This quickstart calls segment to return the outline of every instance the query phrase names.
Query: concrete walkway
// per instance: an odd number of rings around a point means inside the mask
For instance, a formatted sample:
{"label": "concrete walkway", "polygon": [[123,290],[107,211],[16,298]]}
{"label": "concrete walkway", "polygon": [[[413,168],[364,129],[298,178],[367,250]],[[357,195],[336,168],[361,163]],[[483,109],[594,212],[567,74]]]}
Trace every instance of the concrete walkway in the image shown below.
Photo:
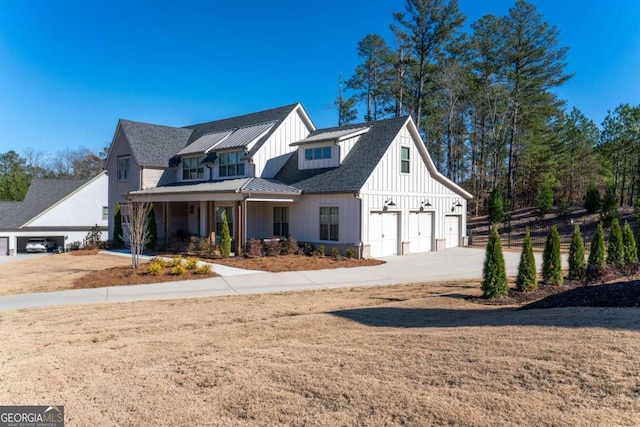
{"label": "concrete walkway", "polygon": [[[222,277],[155,284],[109,287],[90,289],[70,290],[44,293],[12,295],[0,297],[0,310],[20,309],[61,305],[148,300],[275,292],[362,286],[369,286],[451,280],[474,279],[481,278],[484,259],[484,249],[464,248],[455,248],[440,252],[383,258],[386,263],[378,266],[309,271],[272,273],[236,269],[226,270],[219,265],[214,264],[214,270]],[[508,275],[516,276],[520,256],[519,252],[504,252]],[[536,254],[537,265],[541,266],[541,254]]]}

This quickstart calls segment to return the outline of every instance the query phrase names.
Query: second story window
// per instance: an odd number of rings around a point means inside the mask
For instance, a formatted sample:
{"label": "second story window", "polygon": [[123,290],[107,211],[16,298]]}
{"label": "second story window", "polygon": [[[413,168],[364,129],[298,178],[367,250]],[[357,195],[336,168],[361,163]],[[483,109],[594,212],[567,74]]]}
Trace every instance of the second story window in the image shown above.
{"label": "second story window", "polygon": [[305,150],[305,160],[308,161],[312,160],[331,159],[331,149],[330,145],[325,147],[307,148]]}
{"label": "second story window", "polygon": [[118,181],[128,181],[130,178],[130,156],[124,156],[122,157],[118,157]]}
{"label": "second story window", "polygon": [[410,173],[410,148],[408,147],[401,147],[401,173]]}
{"label": "second story window", "polygon": [[196,157],[194,158],[187,158],[183,159],[183,180],[191,180],[204,179],[204,168],[202,164],[203,157]]}
{"label": "second story window", "polygon": [[219,159],[219,176],[222,177],[239,176],[243,176],[245,172],[244,163],[241,159],[243,155],[243,152],[232,152],[224,153],[220,154]]}

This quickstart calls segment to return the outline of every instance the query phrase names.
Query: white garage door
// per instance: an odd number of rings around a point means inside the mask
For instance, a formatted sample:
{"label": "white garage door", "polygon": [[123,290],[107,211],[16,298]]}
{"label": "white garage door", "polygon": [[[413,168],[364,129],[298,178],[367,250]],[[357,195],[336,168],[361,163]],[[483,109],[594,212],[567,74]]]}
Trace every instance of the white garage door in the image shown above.
{"label": "white garage door", "polygon": [[418,253],[431,251],[432,245],[432,222],[433,214],[430,212],[411,212],[409,218],[409,230],[410,252],[413,253]]}
{"label": "white garage door", "polygon": [[446,248],[451,248],[460,246],[460,216],[445,216],[445,230],[446,244]]}
{"label": "white garage door", "polygon": [[382,257],[386,256],[397,255],[398,251],[398,213],[373,213],[370,215],[369,228],[370,251],[371,257]]}
{"label": "white garage door", "polygon": [[0,237],[0,256],[3,256],[8,255],[8,238],[6,237]]}

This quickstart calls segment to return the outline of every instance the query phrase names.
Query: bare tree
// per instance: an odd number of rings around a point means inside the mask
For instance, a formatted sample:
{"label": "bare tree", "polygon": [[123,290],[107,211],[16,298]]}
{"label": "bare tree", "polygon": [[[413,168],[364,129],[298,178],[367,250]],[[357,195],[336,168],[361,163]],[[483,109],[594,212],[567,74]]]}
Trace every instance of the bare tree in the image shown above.
{"label": "bare tree", "polygon": [[128,224],[128,234],[132,258],[132,269],[138,269],[140,256],[142,253],[146,244],[150,243],[150,237],[148,219],[148,212],[151,204],[147,201],[135,201],[129,197],[126,209],[123,209],[123,216]]}

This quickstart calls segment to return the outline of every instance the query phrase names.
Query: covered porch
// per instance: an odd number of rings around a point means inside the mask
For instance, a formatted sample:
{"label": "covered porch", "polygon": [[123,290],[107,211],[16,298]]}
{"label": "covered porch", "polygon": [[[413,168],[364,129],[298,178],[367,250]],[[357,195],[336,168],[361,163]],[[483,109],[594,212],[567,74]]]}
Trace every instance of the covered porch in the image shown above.
{"label": "covered porch", "polygon": [[223,212],[226,216],[232,241],[232,250],[237,254],[243,253],[244,243],[253,238],[289,237],[289,207],[299,199],[301,191],[276,181],[257,178],[245,178],[232,180],[165,186],[129,193],[130,200],[153,203],[159,239],[166,242],[175,239],[204,238],[219,244],[223,221]]}

